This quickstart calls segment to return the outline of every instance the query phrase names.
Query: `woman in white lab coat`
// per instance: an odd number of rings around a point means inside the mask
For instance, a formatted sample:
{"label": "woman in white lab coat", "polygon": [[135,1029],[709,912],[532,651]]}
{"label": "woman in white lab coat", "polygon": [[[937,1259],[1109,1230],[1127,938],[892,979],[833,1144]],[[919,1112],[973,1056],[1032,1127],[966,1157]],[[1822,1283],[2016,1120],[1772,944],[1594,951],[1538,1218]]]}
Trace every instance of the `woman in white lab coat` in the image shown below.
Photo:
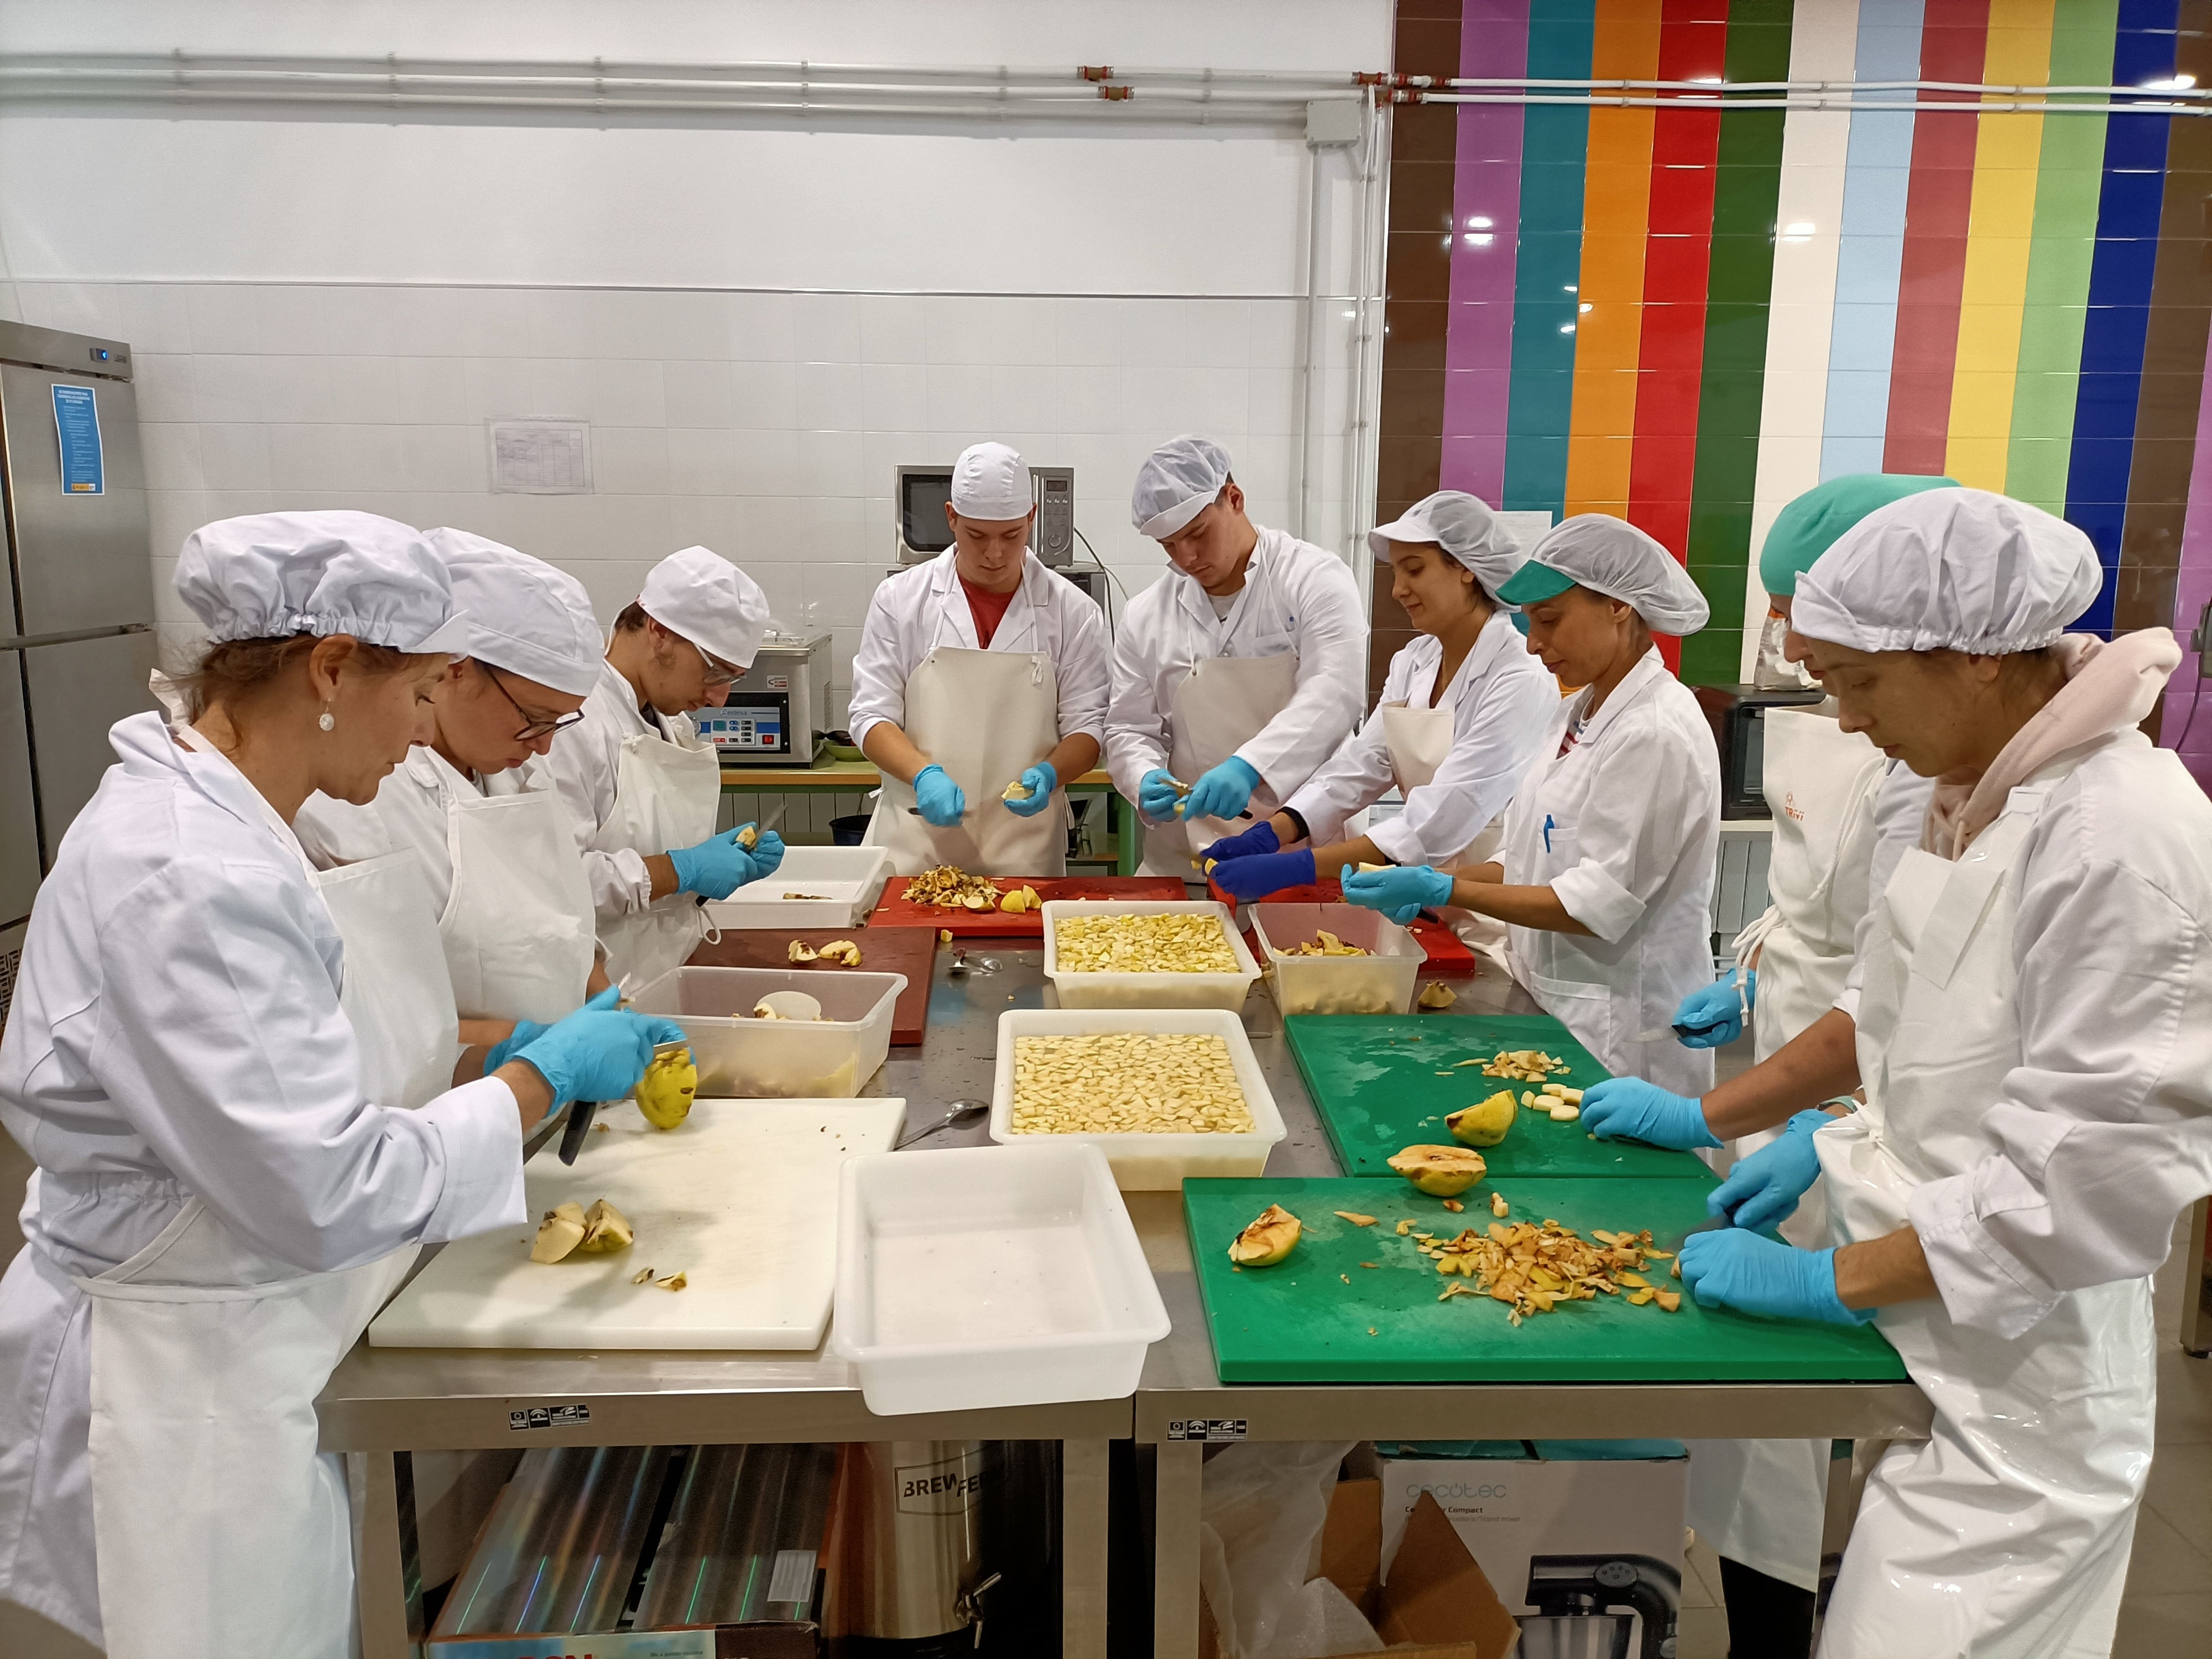
{"label": "woman in white lab coat", "polygon": [[1689,635],[1705,625],[1708,606],[1686,573],[1656,540],[1621,520],[1595,514],[1571,517],[1548,533],[1500,592],[1523,610],[1529,625],[1528,647],[1554,676],[1585,689],[1556,706],[1532,764],[1517,781],[1497,860],[1455,874],[1425,866],[1346,876],[1345,896],[1402,918],[1423,907],[1451,903],[1507,923],[1514,977],[1610,1072],[1662,1074],[1698,1089],[1711,1081],[1712,1057],[1644,1036],[1667,1024],[1685,994],[1711,979],[1710,906],[1718,836],[1719,768],[1711,731],[1694,698],[1665,667],[1651,634]]}
{"label": "woman in white lab coat", "polygon": [[1358,587],[1342,557],[1250,520],[1226,451],[1205,438],[1188,434],[1161,446],[1140,469],[1133,491],[1132,518],[1139,533],[1158,539],[1172,568],[1129,602],[1114,643],[1112,691],[1106,720],[1105,762],[1122,797],[1137,804],[1146,825],[1143,874],[1187,877],[1194,852],[1237,829],[1240,814],[1263,819],[1306,781],[1352,732],[1359,719],[1367,632]]}
{"label": "woman in white lab coat", "polygon": [[[1368,537],[1374,557],[1389,569],[1392,592],[1421,635],[1394,655],[1379,702],[1368,718],[1270,819],[1207,847],[1214,881],[1243,901],[1328,878],[1363,862],[1415,866],[1482,861],[1495,849],[1505,806],[1559,705],[1557,684],[1529,655],[1498,592],[1522,563],[1513,537],[1477,497],[1448,490],[1425,499]],[[1395,787],[1402,793],[1403,811],[1347,836],[1348,820]],[[1475,942],[1503,941],[1496,928],[1477,927]]]}
{"label": "woman in white lab coat", "polygon": [[[2102,573],[2087,536],[2040,510],[1977,489],[1919,493],[1868,516],[1799,579],[1790,620],[1806,662],[1841,702],[1841,722],[1938,784],[1923,846],[1905,851],[1876,906],[1839,1005],[1768,1060],[1705,1096],[1701,1115],[1716,1138],[1790,1123],[1787,1135],[1740,1163],[1709,1203],[1740,1224],[1685,1244],[1680,1272],[1702,1304],[1842,1322],[1876,1321],[1936,1410],[1929,1438],[1891,1446],[1871,1474],[1823,1628],[1826,1659],[1931,1654],[2095,1656],[2109,1652],[2153,1439],[2154,1333],[2148,1275],[2167,1253],[2175,1214],[2212,1187],[2212,807],[2176,759],[2136,731],[2180,655],[2169,633],[2152,628],[2106,642],[2061,632],[2096,596]],[[1804,1250],[1759,1235],[1818,1181],[1827,1200],[1834,1248]],[[1808,1109],[1856,1089],[1865,1103],[1838,1120]]]}
{"label": "woman in white lab coat", "polygon": [[412,851],[422,867],[466,1043],[497,1042],[518,1019],[544,1024],[574,1010],[607,981],[599,970],[591,893],[567,815],[550,790],[524,787],[517,768],[548,750],[557,732],[575,722],[601,668],[601,635],[581,583],[545,562],[466,532],[437,528],[423,535],[451,576],[456,607],[467,622],[466,656],[457,656],[429,694],[428,736],[384,781],[368,808],[311,795],[293,825],[311,859],[323,870],[400,850]]}
{"label": "woman in white lab coat", "polygon": [[665,558],[648,574],[637,600],[621,612],[578,721],[561,730],[544,755],[525,763],[521,778],[532,788],[550,788],[568,808],[592,895],[608,977],[633,992],[687,961],[707,932],[704,901],[726,898],[738,885],[770,875],[781,861],[783,845],[770,831],[749,850],[738,842],[750,824],[716,833],[720,797],[720,764],[714,745],[698,738],[688,716],[702,707],[720,706],[751,663],[769,624],[769,607],[763,590],[738,568],[705,547],[694,546]]}
{"label": "woman in white lab coat", "polygon": [[365,804],[410,746],[421,704],[463,636],[443,567],[412,529],[362,513],[302,513],[222,520],[186,539],[177,586],[215,641],[192,688],[200,712],[189,726],[142,714],[113,728],[117,764],[67,834],[35,905],[0,1059],[0,1121],[38,1164],[23,1218],[27,1243],[0,1282],[0,1592],[121,1658],[272,1652],[341,1659],[349,1650],[353,1606],[347,1501],[338,1461],[317,1456],[313,1398],[404,1272],[420,1245],[524,1221],[520,1139],[558,1099],[626,1093],[670,1027],[609,1010],[570,1015],[488,1078],[410,1100],[369,1064],[380,1054],[417,1079],[452,1048],[452,1000],[414,859],[401,854],[318,877],[288,823],[310,792]]}

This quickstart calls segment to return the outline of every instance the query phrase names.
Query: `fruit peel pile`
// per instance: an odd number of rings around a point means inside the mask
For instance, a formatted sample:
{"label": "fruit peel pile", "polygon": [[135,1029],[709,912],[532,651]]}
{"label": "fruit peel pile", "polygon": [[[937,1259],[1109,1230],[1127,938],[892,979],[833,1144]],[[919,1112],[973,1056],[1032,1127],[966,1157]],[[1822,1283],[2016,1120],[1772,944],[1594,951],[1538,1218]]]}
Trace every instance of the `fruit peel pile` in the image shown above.
{"label": "fruit peel pile", "polygon": [[1622,1294],[1632,1306],[1656,1303],[1666,1312],[1678,1311],[1681,1293],[1650,1285],[1643,1272],[1650,1260],[1671,1260],[1674,1253],[1656,1249],[1650,1230],[1632,1232],[1593,1230],[1588,1239],[1548,1218],[1540,1223],[1492,1221],[1484,1231],[1470,1228],[1449,1241],[1416,1232],[1413,1236],[1440,1275],[1458,1275],[1474,1283],[1447,1286],[1439,1301],[1459,1296],[1484,1296],[1510,1305],[1510,1322],[1517,1327],[1527,1315],[1553,1312],[1561,1303]]}
{"label": "fruit peel pile", "polygon": [[904,896],[914,903],[936,908],[981,911],[996,908],[1002,896],[997,884],[981,876],[971,875],[954,866],[939,864],[909,879]]}

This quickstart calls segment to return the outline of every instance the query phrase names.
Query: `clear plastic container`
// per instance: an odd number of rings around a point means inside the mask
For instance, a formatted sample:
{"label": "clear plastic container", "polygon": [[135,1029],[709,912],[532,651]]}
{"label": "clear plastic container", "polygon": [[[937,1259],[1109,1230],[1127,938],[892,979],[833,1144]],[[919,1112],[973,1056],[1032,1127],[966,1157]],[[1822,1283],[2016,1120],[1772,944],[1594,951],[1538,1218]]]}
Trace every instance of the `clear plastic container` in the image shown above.
{"label": "clear plastic container", "polygon": [[[902,974],[688,966],[672,970],[647,985],[630,1000],[634,1011],[671,1017],[689,1039],[699,1070],[698,1098],[854,1097],[883,1064],[889,1050],[894,1003],[908,981]],[[763,994],[797,990],[820,1001],[824,1019],[815,1022],[754,1018],[750,1012]]]}
{"label": "clear plastic container", "polygon": [[1171,1324],[1106,1159],[1095,1146],[1042,1143],[853,1157],[842,1170],[837,1282],[830,1350],[852,1364],[869,1410],[884,1416],[1126,1397],[1135,1390],[1149,1346],[1169,1334]]}
{"label": "clear plastic container", "polygon": [[[705,908],[710,926],[730,930],[854,927],[863,923],[885,886],[890,870],[890,855],[884,848],[790,847],[774,876],[740,888],[726,900],[709,902]],[[818,896],[795,898],[784,896],[793,892]]]}
{"label": "clear plastic container", "polygon": [[[1139,1009],[1148,1008],[1241,1010],[1260,970],[1236,927],[1228,907],[1209,901],[1047,901],[1042,907],[1045,974],[1053,981],[1061,1008]],[[1239,967],[1235,972],[1067,972],[1058,967],[1056,924],[1062,919],[1076,916],[1145,915],[1168,914],[1207,915],[1218,919]]]}
{"label": "clear plastic container", "polygon": [[[1411,1012],[1419,974],[1427,953],[1412,934],[1376,911],[1349,904],[1258,902],[1248,908],[1255,938],[1282,1014],[1382,1014]],[[1364,957],[1304,957],[1281,954],[1325,929],[1351,945],[1361,946],[1373,954]]]}
{"label": "clear plastic container", "polygon": [[[1085,1144],[1097,1146],[1106,1158],[1121,1190],[1178,1190],[1186,1176],[1256,1176],[1263,1174],[1271,1150],[1285,1137],[1285,1127],[1238,1016],[1221,1010],[1069,1010],[1009,1011],[1000,1015],[989,1132],[994,1140],[1007,1145]],[[1012,1128],[1015,1038],[1024,1036],[1075,1036],[1127,1031],[1156,1034],[1199,1033],[1223,1037],[1255,1127],[1249,1133],[1016,1133]]]}

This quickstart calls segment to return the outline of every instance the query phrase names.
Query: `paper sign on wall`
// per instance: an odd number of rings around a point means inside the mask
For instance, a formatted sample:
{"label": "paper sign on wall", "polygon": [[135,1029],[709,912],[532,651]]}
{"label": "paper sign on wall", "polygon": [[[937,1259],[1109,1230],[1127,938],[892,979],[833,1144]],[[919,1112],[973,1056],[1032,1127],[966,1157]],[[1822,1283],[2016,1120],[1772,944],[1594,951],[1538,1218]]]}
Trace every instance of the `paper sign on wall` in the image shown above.
{"label": "paper sign on wall", "polygon": [[51,386],[58,437],[61,483],[64,493],[70,495],[99,495],[104,494],[103,454],[94,392],[88,386],[55,383]]}
{"label": "paper sign on wall", "polygon": [[489,420],[492,493],[586,494],[592,492],[589,422],[580,419],[517,418]]}

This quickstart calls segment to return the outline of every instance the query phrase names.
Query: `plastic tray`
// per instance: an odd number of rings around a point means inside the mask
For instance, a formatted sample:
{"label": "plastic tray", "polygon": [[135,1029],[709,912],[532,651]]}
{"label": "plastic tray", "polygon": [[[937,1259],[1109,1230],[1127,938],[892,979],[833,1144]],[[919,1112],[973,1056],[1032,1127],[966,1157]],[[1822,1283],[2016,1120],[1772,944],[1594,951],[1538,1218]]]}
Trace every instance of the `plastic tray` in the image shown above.
{"label": "plastic tray", "polygon": [[[1260,969],[1224,905],[1203,900],[1179,902],[1112,901],[1047,901],[1043,907],[1044,973],[1054,983],[1061,1008],[1167,1008],[1241,1010]],[[1218,921],[1239,965],[1234,973],[1159,973],[1063,972],[1057,966],[1056,929],[1059,921],[1070,916],[1164,915],[1186,914],[1213,916]]]}
{"label": "plastic tray", "polygon": [[1126,1397],[1135,1390],[1148,1347],[1172,1327],[1104,1156],[1091,1145],[1054,1144],[977,1147],[864,1156],[848,1160],[842,1171],[837,1280],[830,1350],[853,1364],[868,1409],[883,1416]]}
{"label": "plastic tray", "polygon": [[[684,966],[647,984],[630,1001],[635,1012],[672,1017],[689,1038],[699,1071],[697,1097],[847,1097],[854,1096],[883,1064],[888,1053],[895,1001],[908,982],[904,975],[854,971],[835,975],[805,970]],[[756,1019],[750,1012],[763,994],[781,990],[800,991],[819,1000],[824,1018],[819,1023]]]}
{"label": "plastic tray", "polygon": [[[884,848],[790,847],[774,876],[739,889],[731,898],[706,904],[710,926],[727,929],[830,927],[854,927],[864,921],[883,891],[890,872],[890,855]],[[782,895],[793,890],[821,895],[819,899],[785,899]]]}
{"label": "plastic tray", "polygon": [[[1282,1014],[1385,1014],[1410,1012],[1425,952],[1409,932],[1375,911],[1348,904],[1258,902],[1249,908],[1261,958],[1271,978],[1275,999]],[[1284,948],[1313,939],[1321,928],[1373,953],[1367,957],[1300,957],[1279,954]]]}
{"label": "plastic tray", "polygon": [[[1008,1145],[1088,1144],[1104,1153],[1120,1188],[1126,1190],[1176,1190],[1187,1176],[1256,1176],[1263,1174],[1273,1147],[1286,1137],[1283,1121],[1238,1016],[1224,1010],[1010,1010],[1000,1015],[997,1056],[989,1132],[994,1140]],[[1115,1031],[1170,1034],[1200,1033],[1224,1037],[1255,1127],[1244,1134],[1107,1133],[1017,1134],[1011,1129],[1015,1039],[1021,1036],[1077,1036]]]}

